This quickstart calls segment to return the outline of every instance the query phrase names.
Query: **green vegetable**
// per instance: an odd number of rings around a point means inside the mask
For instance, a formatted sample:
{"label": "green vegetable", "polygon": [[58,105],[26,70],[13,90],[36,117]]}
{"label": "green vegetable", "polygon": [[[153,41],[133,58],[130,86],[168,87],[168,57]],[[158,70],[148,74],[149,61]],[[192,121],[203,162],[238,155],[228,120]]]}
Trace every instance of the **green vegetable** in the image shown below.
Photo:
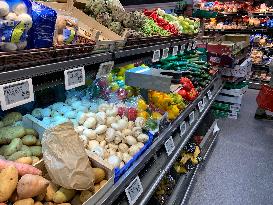
{"label": "green vegetable", "polygon": [[25,131],[24,127],[20,126],[14,126],[16,127],[8,126],[6,127],[4,127],[0,128],[0,145],[3,144],[8,144],[15,138],[20,138],[24,136],[25,135]]}

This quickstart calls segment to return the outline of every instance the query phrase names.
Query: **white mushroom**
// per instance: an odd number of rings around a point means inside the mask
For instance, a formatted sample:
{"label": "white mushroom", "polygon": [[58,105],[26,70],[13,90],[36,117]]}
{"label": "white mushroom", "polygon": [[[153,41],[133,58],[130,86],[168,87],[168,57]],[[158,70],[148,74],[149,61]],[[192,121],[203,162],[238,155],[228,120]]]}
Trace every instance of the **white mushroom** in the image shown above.
{"label": "white mushroom", "polygon": [[74,128],[77,133],[81,135],[83,133],[84,129],[84,127],[82,126],[78,126]]}
{"label": "white mushroom", "polygon": [[133,121],[129,121],[128,123],[128,127],[127,128],[131,130],[135,127],[135,123]]}
{"label": "white mushroom", "polygon": [[119,167],[120,163],[121,163],[121,159],[117,156],[116,155],[112,155],[108,158],[108,162],[114,167]]}
{"label": "white mushroom", "polygon": [[112,116],[111,117],[107,117],[106,120],[106,124],[109,128],[111,125],[111,124],[116,122],[116,118]]}
{"label": "white mushroom", "polygon": [[134,145],[130,147],[128,151],[131,156],[134,156],[140,149],[138,146]]}
{"label": "white mushroom", "polygon": [[83,124],[84,127],[91,129],[91,128],[95,128],[96,124],[96,119],[94,117],[90,117],[88,118],[87,118],[85,122]]}
{"label": "white mushroom", "polygon": [[148,135],[144,134],[141,134],[137,136],[138,143],[139,142],[146,143],[144,142],[148,141],[149,138]]}
{"label": "white mushroom", "polygon": [[124,143],[120,143],[118,146],[119,151],[124,153],[125,151],[126,153],[129,148],[128,145]]}
{"label": "white mushroom", "polygon": [[132,130],[128,129],[124,129],[123,131],[122,129],[122,134],[125,136],[132,135]]}
{"label": "white mushroom", "polygon": [[118,137],[115,137],[114,141],[117,146],[121,141],[122,143],[122,137],[120,136],[116,136]]}
{"label": "white mushroom", "polygon": [[97,126],[97,128],[95,130],[96,133],[98,134],[102,134],[106,132],[107,128],[107,126],[105,125],[101,125]]}
{"label": "white mushroom", "polygon": [[122,159],[125,163],[129,162],[132,157],[126,152],[124,154],[123,152]]}
{"label": "white mushroom", "polygon": [[132,136],[126,136],[126,141],[128,145],[132,145],[137,144],[137,140]]}
{"label": "white mushroom", "polygon": [[105,134],[99,134],[101,135],[97,135],[96,140],[99,142],[103,141],[104,139],[105,141]]}
{"label": "white mushroom", "polygon": [[98,112],[97,114],[96,112],[96,117],[97,123],[101,125],[105,125],[106,123],[106,113],[104,112]]}
{"label": "white mushroom", "polygon": [[107,128],[106,134],[106,138],[104,139],[108,142],[110,142],[114,141],[115,137],[115,130],[112,128]]}
{"label": "white mushroom", "polygon": [[106,141],[104,140],[100,142],[100,146],[104,148],[106,145]]}
{"label": "white mushroom", "polygon": [[85,129],[82,134],[84,135],[90,140],[96,139],[97,135],[95,131],[91,129]]}
{"label": "white mushroom", "polygon": [[142,134],[142,128],[140,127],[134,127],[132,131],[133,131],[133,136],[136,137],[141,134]]}
{"label": "white mushroom", "polygon": [[117,116],[118,112],[118,108],[114,107],[115,108],[111,108],[106,110],[106,114],[108,117],[112,116],[113,117]]}
{"label": "white mushroom", "polygon": [[135,121],[135,123],[136,127],[141,127],[142,129],[145,125],[145,119],[142,117],[137,117]]}

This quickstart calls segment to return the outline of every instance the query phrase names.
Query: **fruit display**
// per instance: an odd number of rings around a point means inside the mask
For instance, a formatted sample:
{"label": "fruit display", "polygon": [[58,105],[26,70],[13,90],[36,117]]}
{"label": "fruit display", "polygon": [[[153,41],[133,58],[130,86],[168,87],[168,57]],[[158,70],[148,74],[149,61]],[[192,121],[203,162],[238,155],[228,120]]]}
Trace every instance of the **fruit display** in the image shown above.
{"label": "fruit display", "polygon": [[202,160],[200,156],[201,151],[200,148],[196,143],[192,142],[188,142],[183,149],[183,151],[181,154],[181,158],[174,164],[174,168],[178,174],[184,174],[191,170]]}
{"label": "fruit display", "polygon": [[196,5],[198,7],[203,10],[208,10],[212,11],[223,12],[236,13],[242,11],[250,11],[252,8],[251,4],[247,2],[234,2],[236,1],[229,2],[222,2],[218,1],[210,2],[204,1]]}
{"label": "fruit display", "polygon": [[35,164],[40,160],[42,156],[42,152],[41,141],[39,140],[39,136],[36,130],[28,128],[23,127],[22,121],[22,114],[18,112],[11,112],[4,116],[1,122],[0,135],[0,155],[4,156],[8,160],[19,162],[23,162],[29,164]]}

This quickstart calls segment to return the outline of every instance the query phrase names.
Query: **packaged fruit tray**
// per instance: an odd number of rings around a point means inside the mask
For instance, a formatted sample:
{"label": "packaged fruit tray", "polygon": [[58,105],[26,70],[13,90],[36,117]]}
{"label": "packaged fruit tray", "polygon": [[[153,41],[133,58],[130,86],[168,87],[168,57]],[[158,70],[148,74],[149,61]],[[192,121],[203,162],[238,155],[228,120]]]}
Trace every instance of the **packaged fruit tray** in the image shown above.
{"label": "packaged fruit tray", "polygon": [[[0,69],[4,71],[6,69],[16,69],[26,67],[42,65],[48,63],[52,63],[58,61],[63,61],[81,57],[88,55],[94,50],[95,46],[95,42],[89,40],[89,42],[74,44],[76,45],[69,45],[53,47],[49,48],[33,49],[21,51],[7,52],[0,52]],[[84,42],[83,39],[80,40]]]}

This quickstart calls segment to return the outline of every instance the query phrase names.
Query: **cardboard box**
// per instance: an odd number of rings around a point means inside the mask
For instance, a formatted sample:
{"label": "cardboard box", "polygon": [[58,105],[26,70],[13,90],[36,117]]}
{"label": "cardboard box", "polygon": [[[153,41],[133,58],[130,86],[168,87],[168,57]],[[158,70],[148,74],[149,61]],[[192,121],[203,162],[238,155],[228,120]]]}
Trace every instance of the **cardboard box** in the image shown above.
{"label": "cardboard box", "polygon": [[125,45],[126,39],[125,37],[122,37],[118,35],[98,22],[93,18],[87,15],[83,12],[75,7],[74,6],[73,0],[68,0],[67,3],[49,2],[39,2],[55,10],[60,13],[64,13],[65,15],[69,15],[79,20],[78,25],[79,23],[80,32],[91,34],[92,35],[88,35],[90,38],[96,42],[96,49],[100,50],[101,49],[107,48],[110,50],[112,50],[117,47],[122,47]]}

